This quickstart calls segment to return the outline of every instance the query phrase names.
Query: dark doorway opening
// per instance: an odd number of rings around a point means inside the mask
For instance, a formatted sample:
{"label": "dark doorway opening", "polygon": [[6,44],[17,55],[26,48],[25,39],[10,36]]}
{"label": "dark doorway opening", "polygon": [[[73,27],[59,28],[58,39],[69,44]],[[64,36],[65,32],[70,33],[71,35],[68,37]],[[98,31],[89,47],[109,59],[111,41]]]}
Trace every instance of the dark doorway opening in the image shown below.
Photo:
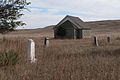
{"label": "dark doorway opening", "polygon": [[77,39],[81,39],[82,37],[82,30],[80,29],[75,30],[77,31],[77,35],[76,33]]}
{"label": "dark doorway opening", "polygon": [[79,37],[80,32],[77,28],[77,39],[80,39],[80,35]]}

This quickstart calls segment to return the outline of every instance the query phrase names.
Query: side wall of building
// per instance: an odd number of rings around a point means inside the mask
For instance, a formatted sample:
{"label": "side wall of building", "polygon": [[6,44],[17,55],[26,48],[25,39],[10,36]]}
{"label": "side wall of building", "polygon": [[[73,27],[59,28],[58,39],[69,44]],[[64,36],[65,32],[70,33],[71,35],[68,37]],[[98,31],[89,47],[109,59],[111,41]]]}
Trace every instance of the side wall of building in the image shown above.
{"label": "side wall of building", "polygon": [[83,28],[82,33],[82,38],[90,38],[91,36],[91,30],[84,30]]}

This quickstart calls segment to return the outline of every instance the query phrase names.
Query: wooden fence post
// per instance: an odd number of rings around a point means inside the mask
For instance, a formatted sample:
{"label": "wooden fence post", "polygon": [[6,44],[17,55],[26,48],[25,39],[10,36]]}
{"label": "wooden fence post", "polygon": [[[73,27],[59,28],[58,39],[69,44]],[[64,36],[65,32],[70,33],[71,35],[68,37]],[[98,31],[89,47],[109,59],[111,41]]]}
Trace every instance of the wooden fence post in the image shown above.
{"label": "wooden fence post", "polygon": [[95,46],[99,47],[97,46],[99,46],[97,37],[95,35],[94,37],[94,42]]}
{"label": "wooden fence post", "polygon": [[45,36],[44,43],[45,47],[49,47],[49,38],[46,38]]}
{"label": "wooden fence post", "polygon": [[28,42],[28,56],[27,54],[28,58],[28,61],[32,62],[30,63],[35,63],[36,62],[35,53],[35,42],[31,39],[29,39]]}
{"label": "wooden fence post", "polygon": [[108,35],[107,40],[107,42],[110,43],[111,41],[110,37]]}

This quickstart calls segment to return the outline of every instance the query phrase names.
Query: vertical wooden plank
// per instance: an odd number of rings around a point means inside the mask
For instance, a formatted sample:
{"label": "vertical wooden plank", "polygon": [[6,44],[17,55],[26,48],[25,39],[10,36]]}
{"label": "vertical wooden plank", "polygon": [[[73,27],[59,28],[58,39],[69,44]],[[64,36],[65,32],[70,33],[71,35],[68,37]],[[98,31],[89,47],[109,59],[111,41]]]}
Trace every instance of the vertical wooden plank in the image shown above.
{"label": "vertical wooden plank", "polygon": [[76,29],[74,29],[74,39],[77,39],[77,36]]}

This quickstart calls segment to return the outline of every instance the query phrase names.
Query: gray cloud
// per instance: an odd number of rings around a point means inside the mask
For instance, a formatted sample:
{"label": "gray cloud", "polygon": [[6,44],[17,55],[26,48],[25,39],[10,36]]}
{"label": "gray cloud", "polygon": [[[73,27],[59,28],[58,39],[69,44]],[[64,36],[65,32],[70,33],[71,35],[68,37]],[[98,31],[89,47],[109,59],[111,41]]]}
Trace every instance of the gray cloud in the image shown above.
{"label": "gray cloud", "polygon": [[[119,17],[120,11],[119,12],[120,6],[120,4],[119,6],[120,0],[29,0],[32,4],[30,6],[31,12],[25,12],[26,14],[22,20],[23,20],[29,24],[25,27],[28,28],[33,28],[44,27],[51,24],[55,24],[59,22],[64,16],[68,14],[71,15],[79,16],[81,18],[86,21],[93,20],[111,19],[120,19],[120,15]],[[48,9],[48,12],[44,13],[41,12],[41,8],[45,8]]]}

